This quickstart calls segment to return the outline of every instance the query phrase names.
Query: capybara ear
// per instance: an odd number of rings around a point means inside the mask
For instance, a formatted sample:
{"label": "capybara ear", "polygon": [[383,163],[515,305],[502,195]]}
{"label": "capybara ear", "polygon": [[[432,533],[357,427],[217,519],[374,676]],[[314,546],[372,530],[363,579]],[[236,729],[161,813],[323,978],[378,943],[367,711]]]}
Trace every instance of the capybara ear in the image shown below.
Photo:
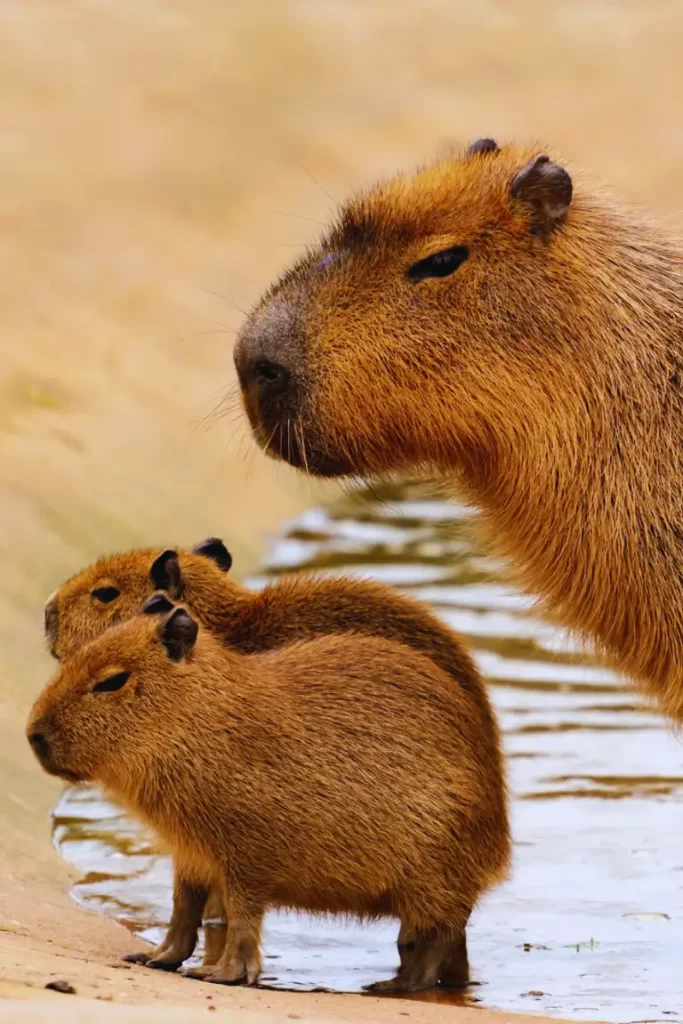
{"label": "capybara ear", "polygon": [[216,537],[212,537],[204,540],[195,545],[192,549],[193,553],[206,557],[215,561],[218,566],[225,572],[229,572],[232,565],[232,556],[221,539]]}
{"label": "capybara ear", "polygon": [[173,604],[165,593],[155,593],[145,601],[140,610],[140,614],[150,615],[165,614],[173,610]]}
{"label": "capybara ear", "polygon": [[182,596],[183,584],[177,553],[174,549],[166,549],[155,559],[150,568],[150,576],[156,590],[166,591],[172,600],[177,600]]}
{"label": "capybara ear", "polygon": [[563,167],[551,161],[547,155],[541,154],[529,161],[515,177],[510,186],[510,195],[527,206],[531,213],[532,233],[547,237],[565,218],[571,202],[573,189],[571,177]]}
{"label": "capybara ear", "polygon": [[496,142],[491,138],[482,138],[471,143],[466,152],[466,156],[469,157],[478,154],[498,153],[500,150]]}
{"label": "capybara ear", "polygon": [[195,645],[198,633],[198,624],[184,608],[178,607],[159,625],[159,633],[162,643],[171,659],[175,661],[179,661],[188,655]]}

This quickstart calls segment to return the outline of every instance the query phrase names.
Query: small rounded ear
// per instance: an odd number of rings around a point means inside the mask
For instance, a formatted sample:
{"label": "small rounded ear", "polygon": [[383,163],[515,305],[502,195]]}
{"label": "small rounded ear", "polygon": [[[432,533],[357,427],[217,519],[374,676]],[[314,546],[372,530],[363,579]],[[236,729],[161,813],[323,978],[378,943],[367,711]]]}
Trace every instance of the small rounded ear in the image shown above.
{"label": "small rounded ear", "polygon": [[177,553],[174,549],[166,549],[153,562],[150,568],[150,576],[156,590],[165,590],[173,600],[177,600],[182,596],[183,584]]}
{"label": "small rounded ear", "polygon": [[172,660],[179,661],[188,655],[194,647],[198,633],[198,624],[183,607],[177,607],[168,617],[161,622],[158,631],[161,641],[169,656]]}
{"label": "small rounded ear", "polygon": [[151,615],[164,614],[172,611],[174,606],[170,599],[163,593],[155,593],[148,598],[142,606],[139,614]]}
{"label": "small rounded ear", "polygon": [[515,177],[510,186],[510,194],[512,198],[525,204],[531,212],[531,229],[533,233],[547,238],[564,219],[571,203],[573,189],[571,177],[563,167],[552,162],[547,155],[541,154],[529,161]]}
{"label": "small rounded ear", "polygon": [[195,545],[192,549],[193,553],[206,557],[215,561],[218,566],[225,572],[229,572],[232,565],[232,556],[221,539],[215,537],[211,537],[204,540]]}
{"label": "small rounded ear", "polygon": [[488,138],[481,138],[470,144],[466,152],[466,158],[477,154],[483,154],[496,153],[501,152],[495,140]]}

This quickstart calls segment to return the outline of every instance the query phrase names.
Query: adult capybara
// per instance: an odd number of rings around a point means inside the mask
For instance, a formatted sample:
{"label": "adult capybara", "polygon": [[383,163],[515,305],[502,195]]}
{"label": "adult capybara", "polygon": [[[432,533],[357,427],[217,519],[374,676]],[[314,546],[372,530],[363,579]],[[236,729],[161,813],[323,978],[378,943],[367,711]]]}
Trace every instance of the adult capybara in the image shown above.
{"label": "adult capybara", "polygon": [[[220,538],[207,538],[191,550],[141,549],[105,556],[69,579],[48,599],[45,610],[46,635],[52,654],[63,660],[112,625],[134,616],[153,592],[162,590],[174,601],[182,600],[203,625],[228,645],[246,654],[277,648],[290,642],[330,633],[356,633],[396,640],[424,653],[450,675],[459,692],[469,728],[477,735],[476,754],[488,779],[490,814],[496,817],[503,845],[509,842],[505,778],[498,728],[483,682],[460,638],[422,604],[365,579],[286,577],[270,584],[258,593],[241,586],[229,576],[232,558]],[[179,963],[174,943],[135,958],[153,967],[175,967]],[[207,962],[213,962],[224,936],[220,928],[207,929]],[[214,921],[221,913],[220,899],[213,895],[205,915]],[[399,947],[402,963],[411,956],[409,936],[399,935]],[[459,948],[454,972],[445,971],[442,980],[446,983],[461,976]]]}
{"label": "adult capybara", "polygon": [[27,726],[28,739],[45,770],[66,780],[96,782],[155,830],[172,852],[185,901],[175,901],[173,927],[186,938],[186,956],[191,954],[209,886],[220,886],[228,915],[228,937],[219,964],[193,972],[220,983],[255,982],[261,969],[260,931],[266,907],[286,907],[369,918],[395,915],[414,938],[414,957],[395,979],[377,986],[386,991],[414,991],[435,985],[479,897],[506,874],[509,852],[491,810],[488,773],[482,770],[466,706],[453,680],[427,657],[391,640],[353,636],[322,637],[253,656],[234,652],[204,629],[180,606],[163,615],[140,615],[110,629],[64,662],[33,707]]}
{"label": "adult capybara", "polygon": [[373,474],[422,466],[441,474],[482,510],[490,535],[552,617],[592,641],[623,671],[636,679],[674,720],[683,721],[683,250],[680,243],[607,197],[573,182],[567,170],[535,148],[502,147],[483,138],[463,154],[393,180],[349,202],[332,231],[267,292],[242,330],[235,354],[245,405],[258,441],[272,454],[318,475]]}

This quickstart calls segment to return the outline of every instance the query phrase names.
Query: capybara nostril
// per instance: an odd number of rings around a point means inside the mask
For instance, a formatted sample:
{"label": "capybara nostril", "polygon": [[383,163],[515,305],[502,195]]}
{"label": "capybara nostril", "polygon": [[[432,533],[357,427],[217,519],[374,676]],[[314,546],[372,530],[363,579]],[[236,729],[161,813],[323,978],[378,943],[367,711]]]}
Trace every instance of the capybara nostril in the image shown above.
{"label": "capybara nostril", "polygon": [[280,389],[286,388],[290,379],[289,371],[282,365],[278,363],[263,359],[257,359],[249,369],[250,374],[257,384],[263,388],[272,388],[276,387]]}
{"label": "capybara nostril", "polygon": [[49,760],[50,754],[50,744],[43,732],[38,731],[34,731],[29,734],[28,739],[31,746],[36,756],[41,763],[45,763]]}

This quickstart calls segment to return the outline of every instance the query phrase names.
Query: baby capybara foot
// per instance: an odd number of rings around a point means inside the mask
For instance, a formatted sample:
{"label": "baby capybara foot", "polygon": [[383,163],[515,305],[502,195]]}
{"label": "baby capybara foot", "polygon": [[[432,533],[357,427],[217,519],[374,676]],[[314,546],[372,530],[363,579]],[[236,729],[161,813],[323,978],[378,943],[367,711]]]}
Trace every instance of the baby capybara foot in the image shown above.
{"label": "baby capybara foot", "polygon": [[154,954],[153,950],[148,952],[138,952],[127,954],[122,957],[122,960],[131,964],[146,965],[149,960],[153,958]]}
{"label": "baby capybara foot", "polygon": [[204,965],[200,967],[189,969],[183,972],[184,976],[217,984],[235,985],[240,984],[255,985],[261,971],[261,966],[259,957],[246,959],[240,956],[233,956],[230,960],[211,965]]}
{"label": "baby capybara foot", "polygon": [[225,947],[220,959],[213,965],[206,965],[184,972],[187,977],[195,978],[218,984],[234,985],[239,984],[254,985],[262,970],[258,933],[261,926],[253,927],[238,921],[228,927]]}
{"label": "baby capybara foot", "polygon": [[123,957],[124,961],[166,971],[174,971],[178,969],[183,962],[183,958],[176,949],[171,948],[167,950],[161,951],[157,954],[153,951],[148,953],[138,953],[128,954]]}
{"label": "baby capybara foot", "polygon": [[414,931],[414,947],[409,957],[404,958],[400,970],[394,978],[365,986],[366,991],[381,994],[392,994],[422,991],[436,986],[439,981],[442,970],[451,955],[451,942],[446,932],[438,927],[426,931]]}

